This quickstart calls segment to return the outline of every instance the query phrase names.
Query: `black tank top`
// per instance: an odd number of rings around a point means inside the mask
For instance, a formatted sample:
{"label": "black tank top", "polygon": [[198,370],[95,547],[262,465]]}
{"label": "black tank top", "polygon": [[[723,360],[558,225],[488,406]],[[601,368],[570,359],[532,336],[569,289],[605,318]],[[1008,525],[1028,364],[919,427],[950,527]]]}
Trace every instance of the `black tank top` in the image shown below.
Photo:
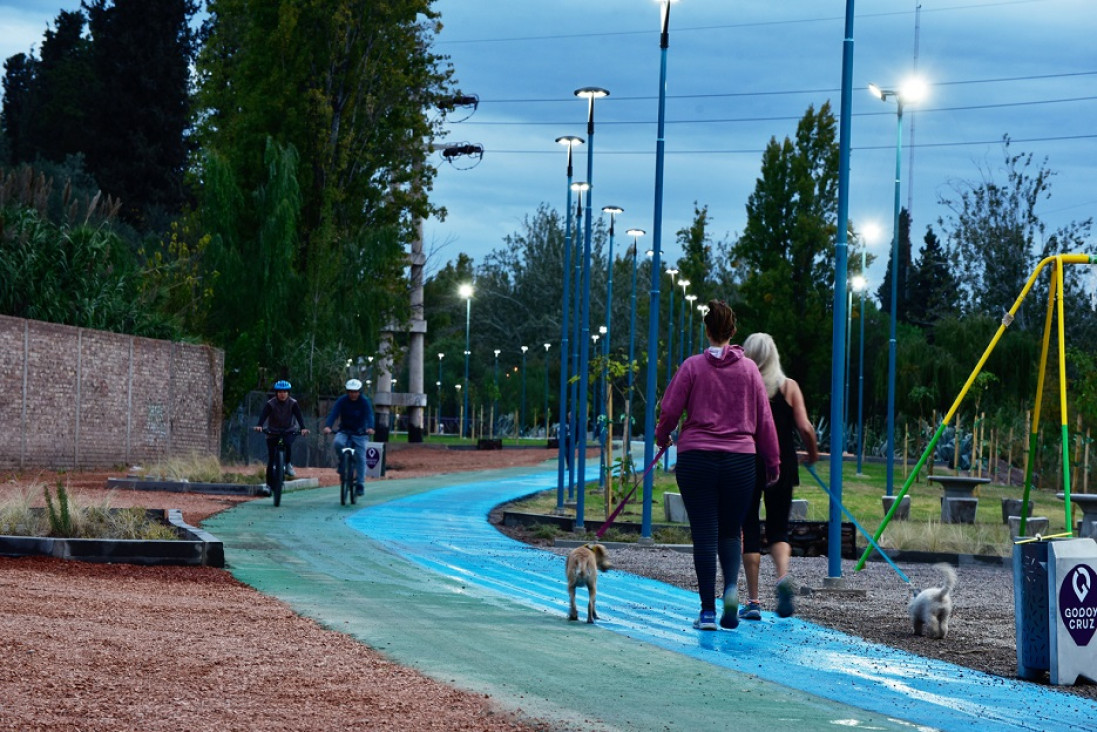
{"label": "black tank top", "polygon": [[796,430],[792,407],[788,403],[780,390],[770,400],[771,410],[779,442],[780,470],[780,482],[785,484],[794,486],[799,485],[798,472],[798,460],[796,452],[795,439]]}

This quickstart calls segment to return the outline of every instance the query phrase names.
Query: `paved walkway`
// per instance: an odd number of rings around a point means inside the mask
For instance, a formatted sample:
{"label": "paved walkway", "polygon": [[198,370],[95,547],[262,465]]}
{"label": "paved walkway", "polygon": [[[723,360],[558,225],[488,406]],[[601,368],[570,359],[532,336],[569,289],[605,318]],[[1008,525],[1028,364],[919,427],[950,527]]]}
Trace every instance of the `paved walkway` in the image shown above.
{"label": "paved walkway", "polygon": [[287,494],[280,509],[260,499],[210,519],[205,527],[224,541],[230,570],[241,580],[290,604],[296,611],[353,636],[393,658],[445,682],[491,695],[502,706],[580,729],[699,729],[703,725],[809,730],[849,726],[884,730],[917,727],[947,730],[1093,730],[1097,704],[1075,696],[983,674],[874,645],[795,619],[779,620],[767,613],[761,623],[742,624],[737,631],[699,632],[689,626],[697,610],[696,594],[622,572],[605,573],[599,582],[599,624],[567,623],[563,558],[510,540],[486,523],[486,514],[498,503],[555,486],[555,469],[497,471],[368,484],[365,505],[341,508],[334,488]]}

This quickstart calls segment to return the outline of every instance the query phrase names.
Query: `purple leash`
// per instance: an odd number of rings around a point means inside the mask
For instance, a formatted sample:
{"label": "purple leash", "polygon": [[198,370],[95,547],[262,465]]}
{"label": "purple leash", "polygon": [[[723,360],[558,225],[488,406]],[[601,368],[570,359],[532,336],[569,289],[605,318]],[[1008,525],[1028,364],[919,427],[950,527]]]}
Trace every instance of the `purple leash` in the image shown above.
{"label": "purple leash", "polygon": [[610,515],[603,525],[596,532],[596,537],[600,539],[633,495],[640,484],[652,470],[669,447],[669,445],[661,448],[647,467],[644,472],[634,483],[630,491]]}

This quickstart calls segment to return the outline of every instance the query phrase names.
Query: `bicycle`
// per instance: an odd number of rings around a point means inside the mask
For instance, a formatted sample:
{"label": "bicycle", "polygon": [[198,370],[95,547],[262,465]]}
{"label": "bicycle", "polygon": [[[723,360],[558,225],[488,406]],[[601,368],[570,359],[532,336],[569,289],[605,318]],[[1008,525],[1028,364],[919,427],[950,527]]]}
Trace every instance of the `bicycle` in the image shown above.
{"label": "bicycle", "polygon": [[271,467],[270,486],[274,506],[279,507],[285,480],[285,466],[289,459],[285,437],[289,435],[300,435],[300,430],[291,430],[287,432],[274,432],[264,427],[262,431],[264,435],[277,437],[276,448],[276,455],[274,463]]}
{"label": "bicycle", "polygon": [[[340,454],[340,504],[345,506],[348,496],[352,505],[356,503],[356,493],[353,479],[353,475],[356,464],[356,450],[352,440],[348,440],[347,445],[341,449]],[[359,476],[363,481],[365,476]]]}

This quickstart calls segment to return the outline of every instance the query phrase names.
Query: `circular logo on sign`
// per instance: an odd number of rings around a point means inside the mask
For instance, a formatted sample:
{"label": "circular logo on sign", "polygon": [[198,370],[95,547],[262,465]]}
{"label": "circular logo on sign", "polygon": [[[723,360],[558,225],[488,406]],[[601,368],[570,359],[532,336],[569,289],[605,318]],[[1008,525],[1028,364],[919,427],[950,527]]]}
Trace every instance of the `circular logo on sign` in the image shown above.
{"label": "circular logo on sign", "polygon": [[1059,595],[1059,608],[1060,620],[1067,629],[1077,646],[1086,646],[1093,636],[1097,627],[1097,575],[1092,568],[1084,564],[1079,564],[1070,570],[1061,585]]}

